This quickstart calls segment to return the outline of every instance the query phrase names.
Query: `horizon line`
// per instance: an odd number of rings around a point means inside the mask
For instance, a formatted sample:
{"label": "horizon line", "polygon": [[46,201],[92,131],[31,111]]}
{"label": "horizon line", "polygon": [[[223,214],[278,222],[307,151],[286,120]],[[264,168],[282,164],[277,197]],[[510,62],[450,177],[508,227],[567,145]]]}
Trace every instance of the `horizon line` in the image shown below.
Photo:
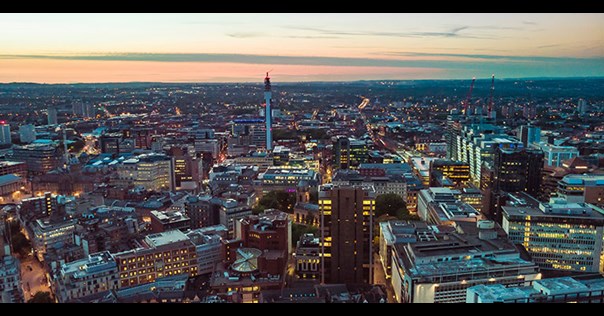
{"label": "horizon line", "polygon": [[[122,81],[94,82],[66,82],[54,83],[40,82],[22,81],[0,82],[0,85],[36,84],[37,85],[75,85],[98,84],[252,84],[254,83],[263,84],[262,78],[257,81],[199,81],[198,82],[192,81]],[[439,79],[433,78],[411,79],[382,79],[360,80],[312,80],[290,81],[275,81],[278,83],[342,83],[367,82],[392,81],[398,82],[411,81],[456,81],[471,80],[471,78],[447,78]],[[541,76],[519,77],[496,77],[495,80],[530,80],[565,79],[569,80],[584,79],[604,79],[604,75],[598,76]],[[486,80],[491,80],[490,76],[482,78],[476,78],[477,81]]]}

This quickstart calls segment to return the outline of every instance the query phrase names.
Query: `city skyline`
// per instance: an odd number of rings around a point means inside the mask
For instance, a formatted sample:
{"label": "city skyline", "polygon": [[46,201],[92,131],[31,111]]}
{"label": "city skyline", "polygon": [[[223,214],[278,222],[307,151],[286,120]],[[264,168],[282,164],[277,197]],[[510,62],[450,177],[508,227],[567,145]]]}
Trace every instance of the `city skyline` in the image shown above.
{"label": "city skyline", "polygon": [[604,71],[604,15],[600,14],[0,14],[0,38],[3,43],[0,53],[0,82],[74,83],[103,82],[256,82],[268,69],[280,82],[373,80],[382,79],[455,79],[473,77],[489,77],[492,72],[499,78],[600,76]]}

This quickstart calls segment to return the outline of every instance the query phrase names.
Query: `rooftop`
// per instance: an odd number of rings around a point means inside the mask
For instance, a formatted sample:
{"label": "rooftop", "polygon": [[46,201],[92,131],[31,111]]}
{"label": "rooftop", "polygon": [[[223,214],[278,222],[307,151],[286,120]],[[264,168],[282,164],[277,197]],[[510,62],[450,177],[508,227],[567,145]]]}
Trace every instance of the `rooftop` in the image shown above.
{"label": "rooftop", "polygon": [[543,299],[547,295],[555,295],[577,293],[583,293],[591,291],[600,291],[604,289],[604,278],[598,277],[587,279],[578,279],[571,277],[552,278],[548,279],[535,280],[531,286],[517,287],[506,287],[500,284],[487,285],[483,284],[474,286],[468,289],[480,298],[482,302],[486,303],[493,302],[499,302],[520,300]]}
{"label": "rooftop", "polygon": [[22,180],[22,178],[13,174],[8,174],[0,176],[0,186],[8,185],[9,184],[16,183]]}
{"label": "rooftop", "polygon": [[24,162],[10,161],[0,161],[0,168],[3,167],[8,167],[18,165],[22,165],[26,164]]}
{"label": "rooftop", "polygon": [[159,221],[165,224],[166,223],[172,223],[180,221],[189,220],[189,217],[180,212],[162,212],[154,210],[150,212],[152,216],[156,217]]}
{"label": "rooftop", "polygon": [[560,184],[574,185],[597,186],[604,186],[604,174],[570,174],[565,176],[560,180]]}
{"label": "rooftop", "polygon": [[99,253],[91,254],[86,258],[64,264],[61,267],[61,275],[72,275],[76,278],[82,278],[88,275],[100,272],[100,271],[107,270],[116,269],[116,264],[114,259],[108,251],[104,251]]}
{"label": "rooftop", "polygon": [[147,235],[145,238],[146,243],[153,247],[157,247],[177,242],[190,240],[189,237],[179,230],[175,229],[176,230],[172,230],[154,234]]}

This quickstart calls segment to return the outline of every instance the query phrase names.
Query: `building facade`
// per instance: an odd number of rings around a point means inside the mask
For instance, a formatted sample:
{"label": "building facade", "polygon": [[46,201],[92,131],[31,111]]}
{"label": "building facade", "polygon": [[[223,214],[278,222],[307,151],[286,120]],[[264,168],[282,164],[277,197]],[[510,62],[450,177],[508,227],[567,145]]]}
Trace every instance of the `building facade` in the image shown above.
{"label": "building facade", "polygon": [[321,221],[320,229],[322,246],[321,247],[322,258],[321,265],[323,283],[370,283],[372,278],[372,246],[371,239],[373,227],[373,216],[375,209],[375,191],[371,188],[356,186],[344,186],[324,185],[319,187],[319,209]]}
{"label": "building facade", "polygon": [[532,257],[533,261],[543,269],[579,272],[590,272],[595,273],[602,272],[602,262],[603,250],[602,245],[604,221],[604,216],[587,204],[583,203],[570,203],[560,198],[552,198],[549,203],[539,203],[538,208],[527,206],[503,206],[503,228],[514,243],[522,245]]}

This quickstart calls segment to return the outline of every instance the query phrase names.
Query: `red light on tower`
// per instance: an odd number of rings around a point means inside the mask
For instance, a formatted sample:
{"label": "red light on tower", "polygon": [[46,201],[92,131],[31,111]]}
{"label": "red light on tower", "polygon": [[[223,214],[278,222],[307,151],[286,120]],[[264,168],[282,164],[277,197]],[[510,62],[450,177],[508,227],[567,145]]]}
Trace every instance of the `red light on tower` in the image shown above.
{"label": "red light on tower", "polygon": [[2,120],[1,122],[0,120],[0,124],[6,124],[6,121]]}

